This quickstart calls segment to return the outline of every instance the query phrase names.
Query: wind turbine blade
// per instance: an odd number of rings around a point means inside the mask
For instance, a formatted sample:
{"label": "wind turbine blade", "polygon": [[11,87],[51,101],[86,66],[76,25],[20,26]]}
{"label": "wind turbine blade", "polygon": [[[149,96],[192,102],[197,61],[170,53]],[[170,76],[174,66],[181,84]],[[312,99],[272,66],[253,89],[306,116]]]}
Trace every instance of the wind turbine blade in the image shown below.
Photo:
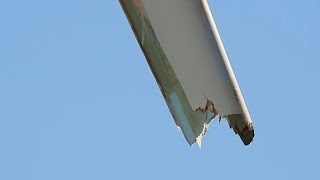
{"label": "wind turbine blade", "polygon": [[218,116],[226,118],[230,126],[240,137],[245,145],[250,144],[254,136],[254,131],[251,119],[221,40],[218,31],[206,0],[195,1],[177,0],[119,0],[135,35],[150,67],[177,126],[180,127],[187,141],[190,145],[196,142],[201,146],[201,140],[213,118]]}

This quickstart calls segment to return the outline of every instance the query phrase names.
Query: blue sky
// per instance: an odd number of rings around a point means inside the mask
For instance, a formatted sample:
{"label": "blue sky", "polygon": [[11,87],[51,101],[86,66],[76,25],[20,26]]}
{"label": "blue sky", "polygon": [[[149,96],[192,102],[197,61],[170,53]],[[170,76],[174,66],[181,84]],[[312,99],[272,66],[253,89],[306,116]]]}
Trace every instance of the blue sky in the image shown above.
{"label": "blue sky", "polygon": [[320,97],[319,68],[320,51],[319,47],[320,37],[320,2],[315,0],[295,1],[284,0],[254,1],[209,1],[210,6],[254,123],[256,136],[253,143],[246,147],[223,120],[220,125],[214,120],[203,140],[201,151],[197,146],[190,147],[177,129],[148,66],[123,13],[118,1],[100,0],[93,1],[75,0],[64,1],[16,0],[0,0],[0,180],[64,180],[75,179],[79,180],[156,179],[181,179],[185,180],[204,179],[318,179],[320,143],[318,132],[320,124],[318,114]]}

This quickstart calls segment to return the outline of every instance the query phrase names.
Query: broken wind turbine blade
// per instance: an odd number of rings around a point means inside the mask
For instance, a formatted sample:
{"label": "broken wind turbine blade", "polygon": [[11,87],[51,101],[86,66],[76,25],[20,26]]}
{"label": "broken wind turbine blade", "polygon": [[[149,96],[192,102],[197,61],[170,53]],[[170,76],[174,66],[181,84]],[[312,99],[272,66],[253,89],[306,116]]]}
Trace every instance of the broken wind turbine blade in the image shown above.
{"label": "broken wind turbine blade", "polygon": [[213,118],[217,116],[224,117],[233,129],[235,133],[239,135],[245,145],[250,144],[254,136],[254,131],[252,122],[221,40],[206,0],[193,1],[179,0],[119,0],[129,22],[161,91],[177,126],[181,129],[187,141],[190,145],[196,142],[201,146],[201,140]]}

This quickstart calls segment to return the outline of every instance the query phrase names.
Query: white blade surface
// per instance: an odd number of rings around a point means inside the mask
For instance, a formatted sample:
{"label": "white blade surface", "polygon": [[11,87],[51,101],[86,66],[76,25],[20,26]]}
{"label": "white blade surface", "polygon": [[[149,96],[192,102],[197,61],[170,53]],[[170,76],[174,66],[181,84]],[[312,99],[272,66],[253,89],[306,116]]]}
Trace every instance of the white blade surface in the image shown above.
{"label": "white blade surface", "polygon": [[181,0],[120,0],[120,2],[138,41],[146,57],[148,63],[155,77],[166,102],[176,123],[181,129],[186,139],[190,145],[196,142],[201,146],[201,140],[206,131],[209,124],[214,117],[218,115],[227,119],[230,126],[240,137],[246,146],[253,140],[254,134],[252,122],[227,56],[222,43],[206,0],[199,1]]}

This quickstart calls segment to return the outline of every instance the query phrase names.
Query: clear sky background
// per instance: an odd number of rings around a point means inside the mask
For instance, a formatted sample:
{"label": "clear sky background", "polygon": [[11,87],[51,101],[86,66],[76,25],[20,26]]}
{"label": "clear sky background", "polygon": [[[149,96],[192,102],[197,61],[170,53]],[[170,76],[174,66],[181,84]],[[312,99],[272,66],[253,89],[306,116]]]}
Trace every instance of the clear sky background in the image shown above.
{"label": "clear sky background", "polygon": [[208,132],[204,138],[201,151],[196,145],[190,147],[176,127],[118,1],[108,0],[27,0],[0,0],[0,180],[101,180],[144,179],[148,180],[181,179],[185,180],[238,179],[300,179],[319,179],[320,159],[319,110],[320,94],[320,45],[320,0],[292,1],[287,0],[249,1],[227,0],[209,0],[210,6],[255,126],[255,140],[250,146],[244,146],[239,137],[230,130],[226,122],[212,122]]}

